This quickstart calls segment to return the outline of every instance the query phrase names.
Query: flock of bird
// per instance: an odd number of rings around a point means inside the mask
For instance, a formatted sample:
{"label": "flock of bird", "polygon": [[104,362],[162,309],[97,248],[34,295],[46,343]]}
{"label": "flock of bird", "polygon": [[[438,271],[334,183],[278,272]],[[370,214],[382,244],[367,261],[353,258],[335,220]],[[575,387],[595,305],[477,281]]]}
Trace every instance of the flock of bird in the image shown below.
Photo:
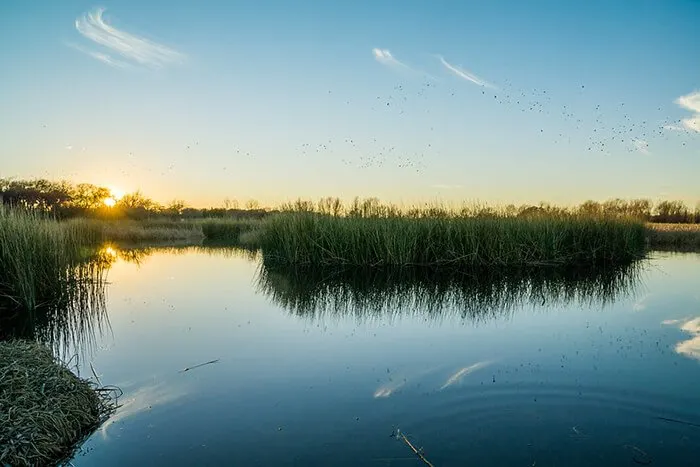
{"label": "flock of bird", "polygon": [[[500,106],[513,119],[521,118],[524,123],[540,122],[539,134],[555,144],[568,144],[575,150],[603,153],[608,156],[624,151],[648,154],[655,141],[674,138],[680,146],[687,146],[694,135],[689,131],[677,131],[681,126],[679,121],[672,122],[665,119],[662,107],[657,107],[655,117],[638,121],[624,103],[610,104],[589,104],[585,85],[574,87],[569,94],[575,104],[560,104],[547,89],[516,89],[507,80],[501,88],[482,87],[479,91],[473,84],[465,83],[463,88],[450,86],[433,80],[427,80],[421,84],[397,84],[387,95],[377,95],[370,104],[345,97],[337,98],[337,93],[330,90],[326,92],[338,107],[337,113],[352,112],[361,116],[365,111],[368,119],[387,123],[392,129],[405,128],[407,142],[384,137],[353,137],[349,135],[304,143],[291,148],[297,157],[322,156],[336,160],[348,167],[362,169],[386,167],[411,170],[419,173],[428,167],[429,160],[440,157],[439,142],[440,113],[443,107],[437,104],[441,93],[443,98],[448,96],[451,103],[463,100],[465,112],[469,112],[469,105],[476,99],[488,99],[488,105]],[[184,158],[207,157],[199,141],[192,141],[184,147]],[[231,150],[231,168],[242,158],[257,159],[257,154],[235,145]],[[165,176],[176,168],[176,163],[163,168],[146,170]],[[408,117],[417,116],[425,125],[422,132],[415,131],[416,121],[411,121]],[[135,155],[131,151],[128,155],[132,169],[136,164]],[[128,167],[124,164],[123,175],[128,175]],[[225,171],[230,168],[227,164],[218,169]],[[416,137],[423,137],[422,142],[416,142]]]}

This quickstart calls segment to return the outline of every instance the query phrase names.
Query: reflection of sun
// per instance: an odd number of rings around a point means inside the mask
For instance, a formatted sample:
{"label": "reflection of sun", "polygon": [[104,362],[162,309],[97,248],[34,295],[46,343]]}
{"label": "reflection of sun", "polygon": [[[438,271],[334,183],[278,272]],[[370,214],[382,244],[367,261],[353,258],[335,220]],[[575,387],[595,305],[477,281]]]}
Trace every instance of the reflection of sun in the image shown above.
{"label": "reflection of sun", "polygon": [[103,250],[104,254],[105,254],[113,258],[115,258],[117,257],[117,253],[115,249],[112,246],[106,245]]}

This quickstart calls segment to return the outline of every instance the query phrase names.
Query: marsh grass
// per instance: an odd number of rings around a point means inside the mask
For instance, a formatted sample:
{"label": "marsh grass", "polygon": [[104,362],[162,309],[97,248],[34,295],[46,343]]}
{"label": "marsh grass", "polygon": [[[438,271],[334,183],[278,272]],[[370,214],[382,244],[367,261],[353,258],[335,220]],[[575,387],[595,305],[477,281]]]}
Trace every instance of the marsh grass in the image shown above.
{"label": "marsh grass", "polygon": [[456,268],[495,267],[571,266],[575,267],[611,265],[626,263],[643,256],[645,248],[645,230],[643,222],[626,219],[572,215],[561,216],[491,217],[464,217],[447,215],[438,217],[410,217],[395,215],[384,217],[345,217],[296,212],[271,216],[263,221],[257,239],[267,262],[294,265],[379,267],[394,266],[447,266]]}
{"label": "marsh grass", "polygon": [[648,237],[650,248],[661,250],[696,250],[700,249],[700,224],[647,224]]}
{"label": "marsh grass", "polygon": [[105,242],[127,242],[134,243],[158,241],[163,242],[186,241],[191,243],[201,241],[204,237],[202,231],[202,222],[161,219],[129,220],[71,219],[64,224],[83,231],[89,231],[96,240],[94,244]]}
{"label": "marsh grass", "polygon": [[547,308],[578,304],[589,308],[602,307],[624,297],[632,296],[636,293],[644,263],[636,262],[625,266],[605,268],[598,267],[588,268],[513,270],[460,270],[441,268],[331,268],[327,267],[261,266],[257,276],[257,288],[272,300],[295,315],[316,319],[353,317],[361,321],[379,318],[413,315],[426,319],[437,319],[448,316],[476,322],[508,317],[524,306]]}
{"label": "marsh grass", "polygon": [[81,279],[75,275],[75,267],[90,255],[86,246],[98,240],[95,232],[79,224],[63,224],[34,212],[0,209],[0,295],[5,305],[0,304],[0,315],[5,310],[14,306],[32,310],[60,297],[72,288],[79,285]]}
{"label": "marsh grass", "polygon": [[261,220],[239,219],[210,219],[205,221],[201,225],[203,234],[207,241],[218,242],[228,242],[232,244],[237,244],[241,242],[241,236],[261,226]]}
{"label": "marsh grass", "polygon": [[24,466],[45,465],[54,465],[69,458],[80,443],[114,412],[115,404],[110,392],[102,390],[93,383],[77,377],[62,363],[53,357],[49,349],[39,344],[25,341],[0,341],[0,465]]}

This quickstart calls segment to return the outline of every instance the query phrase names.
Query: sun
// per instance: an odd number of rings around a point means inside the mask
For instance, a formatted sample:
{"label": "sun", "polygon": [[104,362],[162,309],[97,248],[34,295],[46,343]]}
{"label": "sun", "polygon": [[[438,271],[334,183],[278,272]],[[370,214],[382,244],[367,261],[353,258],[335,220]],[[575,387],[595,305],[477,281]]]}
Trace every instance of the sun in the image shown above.
{"label": "sun", "polygon": [[123,197],[125,193],[121,190],[116,188],[109,188],[110,196],[103,200],[104,205],[111,208],[115,206],[119,200]]}

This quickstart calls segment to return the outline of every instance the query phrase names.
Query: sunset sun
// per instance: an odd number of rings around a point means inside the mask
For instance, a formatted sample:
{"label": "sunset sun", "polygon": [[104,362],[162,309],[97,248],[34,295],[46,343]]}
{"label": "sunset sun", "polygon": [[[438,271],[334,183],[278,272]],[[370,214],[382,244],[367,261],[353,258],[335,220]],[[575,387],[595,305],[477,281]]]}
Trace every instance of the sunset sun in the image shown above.
{"label": "sunset sun", "polygon": [[110,196],[103,200],[104,205],[108,207],[114,207],[120,199],[124,196],[124,192],[122,190],[115,188],[109,188]]}

